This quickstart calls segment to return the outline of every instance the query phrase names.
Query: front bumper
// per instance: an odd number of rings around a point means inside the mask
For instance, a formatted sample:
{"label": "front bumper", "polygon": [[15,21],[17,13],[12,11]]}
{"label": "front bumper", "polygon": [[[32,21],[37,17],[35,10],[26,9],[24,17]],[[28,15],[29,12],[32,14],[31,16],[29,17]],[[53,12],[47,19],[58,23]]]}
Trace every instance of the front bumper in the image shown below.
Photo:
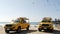
{"label": "front bumper", "polygon": [[46,30],[53,30],[53,27],[40,27],[37,29]]}
{"label": "front bumper", "polygon": [[15,31],[14,28],[11,28],[7,27],[9,28],[3,28],[6,29],[4,30]]}

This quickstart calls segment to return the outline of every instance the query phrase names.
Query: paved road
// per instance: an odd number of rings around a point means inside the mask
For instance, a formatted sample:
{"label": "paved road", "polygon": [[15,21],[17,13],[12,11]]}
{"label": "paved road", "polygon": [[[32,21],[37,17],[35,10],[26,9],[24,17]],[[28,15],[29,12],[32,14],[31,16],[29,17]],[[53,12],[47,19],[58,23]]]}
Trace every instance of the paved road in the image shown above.
{"label": "paved road", "polygon": [[60,30],[55,27],[54,30],[54,32],[50,33],[52,32],[39,32],[36,27],[30,27],[30,30],[29,31],[23,30],[22,29],[21,33],[17,33],[13,31],[12,33],[12,31],[9,33],[5,33],[3,27],[1,27],[0,30],[0,34],[60,34]]}

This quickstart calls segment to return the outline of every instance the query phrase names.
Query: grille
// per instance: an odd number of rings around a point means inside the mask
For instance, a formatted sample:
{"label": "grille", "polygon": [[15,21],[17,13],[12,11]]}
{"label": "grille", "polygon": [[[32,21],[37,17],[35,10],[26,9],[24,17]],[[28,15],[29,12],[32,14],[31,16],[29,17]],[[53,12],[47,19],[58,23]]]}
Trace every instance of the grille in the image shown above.
{"label": "grille", "polygon": [[13,25],[8,24],[10,25],[6,25],[6,27],[11,27]]}
{"label": "grille", "polygon": [[42,24],[42,26],[49,26],[49,24]]}

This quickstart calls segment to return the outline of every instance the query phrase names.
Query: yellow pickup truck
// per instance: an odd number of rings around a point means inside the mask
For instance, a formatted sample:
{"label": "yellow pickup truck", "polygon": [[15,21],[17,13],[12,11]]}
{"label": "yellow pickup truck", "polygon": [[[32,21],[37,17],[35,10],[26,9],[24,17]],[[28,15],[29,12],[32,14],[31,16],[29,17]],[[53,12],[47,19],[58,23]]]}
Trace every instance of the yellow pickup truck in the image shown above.
{"label": "yellow pickup truck", "polygon": [[20,33],[21,29],[25,29],[29,30],[30,24],[29,23],[29,19],[24,17],[20,17],[15,20],[12,20],[12,24],[6,24],[4,27],[6,33],[9,33],[9,31],[15,31],[19,33]]}
{"label": "yellow pickup truck", "polygon": [[53,19],[49,17],[44,17],[46,18],[42,18],[44,19],[40,22],[39,23],[38,30],[41,31],[41,30],[53,32],[54,27],[53,26],[53,22],[51,20]]}

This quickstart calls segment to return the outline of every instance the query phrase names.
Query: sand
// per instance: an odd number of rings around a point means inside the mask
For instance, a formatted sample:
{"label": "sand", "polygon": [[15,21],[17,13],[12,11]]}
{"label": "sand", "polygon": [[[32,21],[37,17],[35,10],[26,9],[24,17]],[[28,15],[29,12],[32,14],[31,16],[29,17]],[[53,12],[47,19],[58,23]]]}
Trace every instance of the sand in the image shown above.
{"label": "sand", "polygon": [[[23,30],[19,33],[18,33],[11,31],[10,34],[60,34],[60,30],[56,28],[54,28],[54,32],[53,33],[45,32],[39,32],[37,26],[39,25],[31,25],[29,29],[31,29],[29,31]],[[0,26],[0,34],[6,34],[8,33],[5,33],[4,28],[3,26]]]}

